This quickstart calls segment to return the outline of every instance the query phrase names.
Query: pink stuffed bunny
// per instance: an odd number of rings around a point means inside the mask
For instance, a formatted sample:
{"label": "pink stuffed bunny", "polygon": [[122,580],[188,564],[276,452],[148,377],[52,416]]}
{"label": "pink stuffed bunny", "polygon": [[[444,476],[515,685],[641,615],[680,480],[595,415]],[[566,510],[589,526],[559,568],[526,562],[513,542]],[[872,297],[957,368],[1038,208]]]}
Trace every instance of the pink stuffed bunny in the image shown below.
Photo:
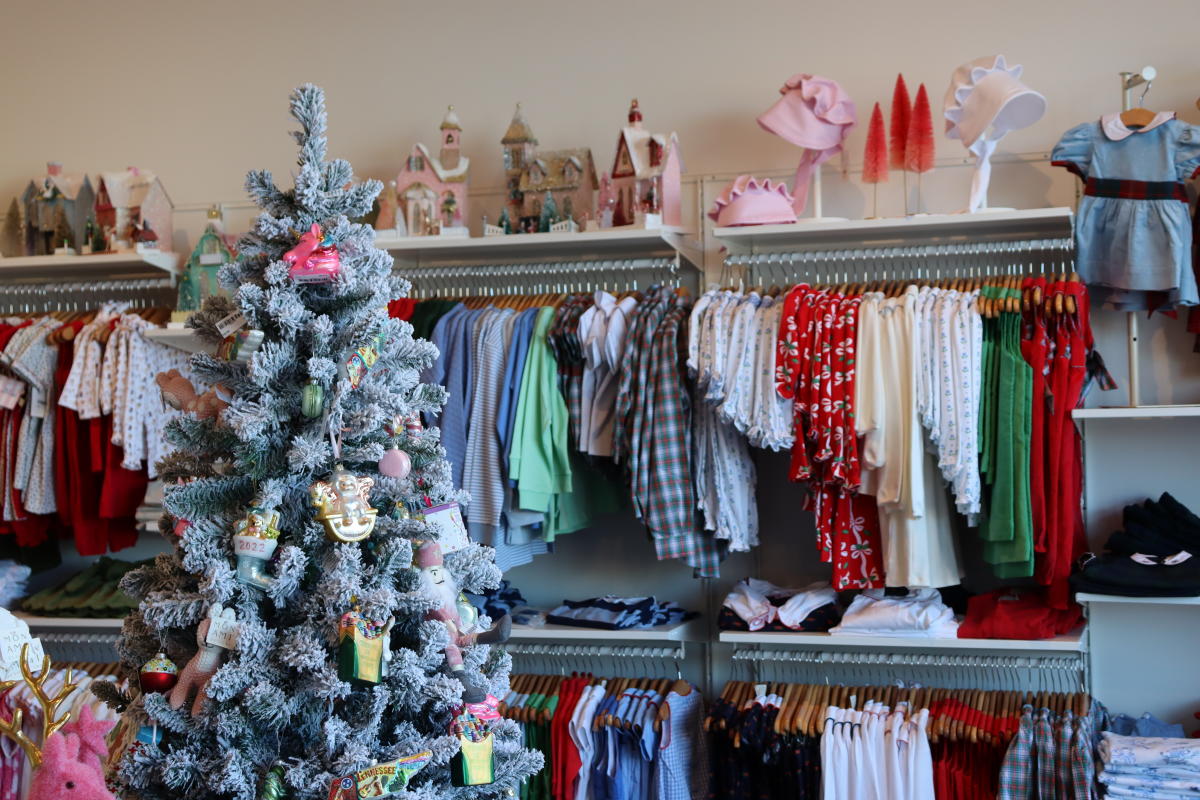
{"label": "pink stuffed bunny", "polygon": [[102,771],[104,763],[108,760],[109,750],[106,737],[116,723],[110,720],[96,720],[89,705],[84,705],[77,718],[64,725],[61,730],[62,735],[73,734],[80,740],[79,753],[79,760],[85,763],[95,763],[97,768]]}
{"label": "pink stuffed bunny", "polygon": [[78,735],[59,732],[50,737],[44,744],[42,750],[42,763],[33,776],[28,800],[110,800],[116,799],[107,789],[102,772],[93,761],[92,753],[81,754],[81,741]]}

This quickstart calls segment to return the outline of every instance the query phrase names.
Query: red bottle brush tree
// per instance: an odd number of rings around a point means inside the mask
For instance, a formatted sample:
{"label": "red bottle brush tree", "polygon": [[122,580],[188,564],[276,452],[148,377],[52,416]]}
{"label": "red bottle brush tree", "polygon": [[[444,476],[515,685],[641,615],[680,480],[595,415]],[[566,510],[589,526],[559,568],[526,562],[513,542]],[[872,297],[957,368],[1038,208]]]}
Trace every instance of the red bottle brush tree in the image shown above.
{"label": "red bottle brush tree", "polygon": [[906,170],[906,145],[911,113],[911,102],[907,87],[902,74],[898,74],[894,89],[891,108],[890,131],[890,165],[891,169]]}
{"label": "red bottle brush tree", "polygon": [[905,167],[907,171],[917,173],[917,211],[922,210],[920,174],[933,170],[934,164],[935,150],[931,110],[928,96],[925,86],[920,84],[910,116],[905,148]]}
{"label": "red bottle brush tree", "polygon": [[873,207],[872,218],[878,217],[878,183],[887,181],[889,166],[885,127],[880,103],[876,102],[870,119],[865,147],[862,179],[864,183],[873,184]]}

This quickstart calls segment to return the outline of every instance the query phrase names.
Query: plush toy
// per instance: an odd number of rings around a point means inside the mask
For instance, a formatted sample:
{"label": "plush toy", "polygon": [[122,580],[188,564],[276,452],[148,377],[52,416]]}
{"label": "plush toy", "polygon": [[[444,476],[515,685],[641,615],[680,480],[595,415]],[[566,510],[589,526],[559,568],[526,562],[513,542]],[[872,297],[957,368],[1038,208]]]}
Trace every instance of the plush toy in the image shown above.
{"label": "plush toy", "polygon": [[79,740],[79,760],[85,763],[95,763],[96,768],[102,772],[109,753],[107,736],[116,723],[111,720],[96,720],[89,705],[84,705],[79,713],[79,717],[63,726],[60,733],[75,735]]}
{"label": "plush toy", "polygon": [[181,375],[176,368],[155,376],[163,399],[169,406],[178,410],[193,413],[200,419],[215,419],[230,404],[220,396],[227,393],[222,387],[216,386],[201,395],[197,393],[191,381]]}
{"label": "plush toy", "polygon": [[195,697],[191,710],[192,715],[196,715],[202,708],[207,685],[220,666],[223,652],[229,648],[213,642],[209,635],[214,623],[227,629],[231,626],[236,626],[234,609],[223,609],[221,605],[214,603],[210,608],[208,617],[201,621],[197,629],[197,642],[200,648],[184,668],[177,683],[170,694],[169,701],[170,706],[175,709],[181,708],[194,690]]}
{"label": "plush toy", "polygon": [[511,633],[511,617],[506,614],[487,631],[476,632],[474,622],[464,622],[459,610],[459,590],[445,569],[441,546],[436,542],[429,541],[419,544],[414,557],[416,566],[420,569],[422,582],[426,589],[442,603],[439,607],[427,612],[425,618],[441,622],[446,628],[450,636],[450,642],[444,650],[448,670],[464,685],[463,700],[468,703],[478,703],[485,700],[486,692],[471,681],[463,666],[462,648],[478,644],[504,643]]}
{"label": "plush toy", "polygon": [[84,750],[79,736],[60,732],[51,736],[42,748],[43,759],[42,764],[33,775],[28,800],[111,800],[116,800],[106,787],[103,775],[90,750]]}

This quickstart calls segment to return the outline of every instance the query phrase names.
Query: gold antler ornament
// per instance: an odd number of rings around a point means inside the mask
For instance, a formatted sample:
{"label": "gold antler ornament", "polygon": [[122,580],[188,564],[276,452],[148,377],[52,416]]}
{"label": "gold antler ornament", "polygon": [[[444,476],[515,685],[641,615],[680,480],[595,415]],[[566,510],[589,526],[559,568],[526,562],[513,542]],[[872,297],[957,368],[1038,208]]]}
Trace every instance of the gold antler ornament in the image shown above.
{"label": "gold antler ornament", "polygon": [[[62,728],[70,719],[69,711],[58,717],[59,706],[78,688],[78,684],[72,681],[72,670],[66,670],[64,683],[53,698],[46,695],[45,684],[51,673],[51,658],[44,654],[40,675],[34,676],[28,664],[28,642],[22,645],[20,665],[24,681],[30,688],[43,711],[43,729],[41,741],[42,746],[50,736]],[[33,742],[23,731],[23,709],[14,708],[11,720],[6,722],[0,718],[0,734],[8,737],[21,746],[34,768],[40,767],[42,760],[41,747]],[[12,688],[19,682],[13,680],[0,682],[0,693]]]}

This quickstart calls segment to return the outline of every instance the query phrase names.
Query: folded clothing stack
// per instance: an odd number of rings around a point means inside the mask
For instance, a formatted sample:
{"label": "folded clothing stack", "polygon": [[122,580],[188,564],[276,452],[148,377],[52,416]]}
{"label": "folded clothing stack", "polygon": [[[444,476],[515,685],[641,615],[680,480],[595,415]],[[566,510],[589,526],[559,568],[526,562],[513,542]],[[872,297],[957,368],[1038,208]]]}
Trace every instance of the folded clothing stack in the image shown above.
{"label": "folded clothing stack", "polygon": [[1126,714],[1118,714],[1109,718],[1104,729],[1113,733],[1126,736],[1165,738],[1185,738],[1185,732],[1182,725],[1169,723],[1161,720],[1148,712],[1136,719]]}
{"label": "folded clothing stack", "polygon": [[31,573],[31,567],[9,560],[1,560],[0,565],[0,607],[7,609],[11,608],[14,602],[26,594],[26,583]]}
{"label": "folded clothing stack", "polygon": [[840,624],[828,632],[833,635],[866,635],[892,637],[955,638],[958,626],[953,610],[943,603],[939,591],[931,588],[909,589],[904,595],[887,595],[883,589],[865,590],[854,599],[844,614]]}
{"label": "folded clothing stack", "polygon": [[763,580],[747,578],[739,582],[725,598],[719,617],[719,627],[723,630],[752,631],[788,631],[821,632],[827,631],[841,620],[841,612],[834,589],[827,583],[815,583],[803,589],[785,589]]}
{"label": "folded clothing stack", "polygon": [[1105,731],[1098,750],[1103,767],[1097,779],[1106,786],[1106,796],[1110,798],[1157,798],[1161,800],[1184,800],[1188,798],[1200,798],[1200,740],[1177,738],[1159,738],[1124,736]]}
{"label": "folded clothing stack", "polygon": [[1082,609],[1072,602],[1066,610],[1051,609],[1046,603],[1044,593],[1039,590],[1000,589],[968,599],[967,612],[957,631],[958,638],[986,639],[1012,639],[1029,640],[1048,639],[1071,632],[1083,623]]}
{"label": "folded clothing stack", "polygon": [[676,624],[697,615],[692,612],[688,612],[672,602],[659,602],[653,597],[625,598],[610,596],[578,601],[564,600],[563,604],[547,614],[546,623],[611,630],[642,629]]}
{"label": "folded clothing stack", "polygon": [[148,562],[126,562],[102,556],[96,563],[59,585],[42,590],[27,598],[21,604],[22,610],[31,614],[43,616],[96,618],[119,618],[125,616],[137,607],[137,603],[120,590],[119,582],[127,572]]}
{"label": "folded clothing stack", "polygon": [[499,587],[477,594],[466,592],[462,593],[467,599],[481,614],[485,614],[493,620],[497,620],[508,613],[515,624],[539,624],[545,621],[543,612],[529,606],[519,590],[512,586],[508,580],[502,580]]}
{"label": "folded clothing stack", "polygon": [[1075,591],[1103,594],[1152,597],[1177,597],[1200,596],[1200,518],[1165,492],[1159,500],[1125,507],[1123,517],[1124,529],[1113,533],[1108,540],[1106,554],[1087,557],[1080,571],[1070,578]]}

